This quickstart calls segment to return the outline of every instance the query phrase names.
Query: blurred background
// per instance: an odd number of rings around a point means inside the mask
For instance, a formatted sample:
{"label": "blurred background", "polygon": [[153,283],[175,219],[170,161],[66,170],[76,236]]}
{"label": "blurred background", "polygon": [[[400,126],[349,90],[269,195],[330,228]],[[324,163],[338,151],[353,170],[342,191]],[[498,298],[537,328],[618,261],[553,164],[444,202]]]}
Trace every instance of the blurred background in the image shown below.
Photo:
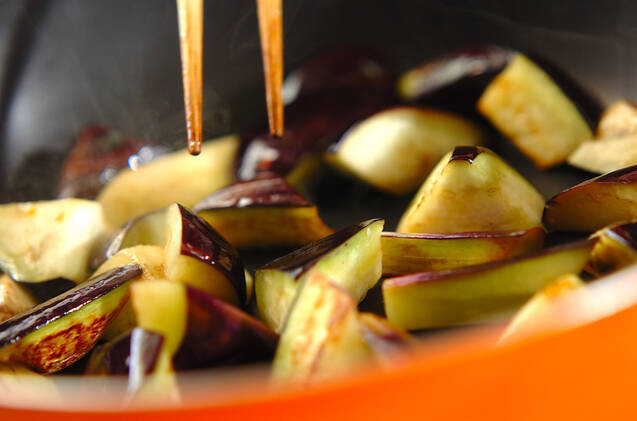
{"label": "blurred background", "polygon": [[[119,129],[126,133],[172,147],[184,145],[185,132],[175,0],[0,0],[0,111],[1,170],[0,199],[4,201],[50,198],[64,154],[81,128],[95,123]],[[577,78],[607,101],[620,97],[637,98],[637,2],[626,0],[511,1],[507,0],[399,0],[284,0],[284,40],[286,73],[303,62],[311,54],[331,46],[347,44],[373,45],[392,59],[398,72],[456,48],[478,43],[495,43],[541,53],[574,74]],[[204,134],[209,137],[243,129],[266,119],[255,0],[205,0],[204,85]]]}

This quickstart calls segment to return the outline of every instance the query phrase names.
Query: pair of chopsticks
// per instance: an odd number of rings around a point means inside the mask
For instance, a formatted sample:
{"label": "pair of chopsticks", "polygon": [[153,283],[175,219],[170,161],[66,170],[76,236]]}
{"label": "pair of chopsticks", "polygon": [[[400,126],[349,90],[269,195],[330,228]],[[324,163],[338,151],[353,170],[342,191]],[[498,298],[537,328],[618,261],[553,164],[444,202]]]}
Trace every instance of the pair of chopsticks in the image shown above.
{"label": "pair of chopsticks", "polygon": [[[188,151],[195,156],[201,152],[202,130],[202,56],[203,34],[203,0],[177,0],[182,69],[182,73],[188,142]],[[266,99],[270,132],[272,136],[281,137],[283,133],[283,104],[281,93],[283,74],[282,17],[282,0],[257,0],[257,6],[266,89]]]}

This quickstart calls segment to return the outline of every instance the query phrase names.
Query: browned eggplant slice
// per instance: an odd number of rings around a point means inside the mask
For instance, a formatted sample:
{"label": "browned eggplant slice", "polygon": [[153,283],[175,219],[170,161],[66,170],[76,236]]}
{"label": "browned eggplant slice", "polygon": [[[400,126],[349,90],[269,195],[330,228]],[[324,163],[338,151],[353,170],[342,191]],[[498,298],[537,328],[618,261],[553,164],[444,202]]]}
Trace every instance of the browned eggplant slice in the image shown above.
{"label": "browned eggplant slice", "polygon": [[50,373],[58,371],[70,365],[89,352],[109,323],[118,313],[128,298],[128,282],[141,274],[141,269],[133,264],[111,270],[93,278],[69,291],[5,321],[0,324],[0,361],[25,364],[36,371]]}
{"label": "browned eggplant slice", "polygon": [[258,269],[255,275],[255,294],[260,317],[268,326],[280,333],[283,322],[300,285],[307,279],[314,268],[318,269],[341,287],[350,292],[356,302],[362,300],[369,289],[373,287],[381,276],[382,257],[380,239],[384,221],[379,219],[373,219],[348,227],[318,241],[307,245],[289,254],[277,259]]}
{"label": "browned eggplant slice", "polygon": [[312,270],[307,280],[301,288],[291,306],[290,312],[283,329],[272,367],[272,375],[278,381],[289,381],[304,382],[317,380],[329,375],[345,373],[368,359],[373,354],[365,342],[359,322],[356,303],[351,294],[334,283],[319,270]]}
{"label": "browned eggplant slice", "polygon": [[511,60],[506,67],[488,86],[478,102],[478,110],[501,132],[506,136],[528,157],[540,168],[547,168],[560,164],[582,141],[592,138],[592,132],[586,120],[576,106],[544,70],[525,56],[518,53]]}

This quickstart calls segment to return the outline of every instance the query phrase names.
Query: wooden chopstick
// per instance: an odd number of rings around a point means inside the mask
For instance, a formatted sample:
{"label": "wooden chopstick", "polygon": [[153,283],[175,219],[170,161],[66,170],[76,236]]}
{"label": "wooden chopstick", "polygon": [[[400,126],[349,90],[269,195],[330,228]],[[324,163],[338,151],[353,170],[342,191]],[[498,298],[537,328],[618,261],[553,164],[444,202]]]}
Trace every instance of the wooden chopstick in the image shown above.
{"label": "wooden chopstick", "polygon": [[271,136],[282,137],[284,124],[282,94],[281,90],[283,75],[283,55],[282,32],[282,0],[257,0],[257,6],[260,34],[266,91],[266,98],[269,124]]}
{"label": "wooden chopstick", "polygon": [[184,98],[188,143],[188,150],[193,155],[197,155],[201,152],[202,130],[202,55],[203,33],[203,0],[177,0],[182,71]]}

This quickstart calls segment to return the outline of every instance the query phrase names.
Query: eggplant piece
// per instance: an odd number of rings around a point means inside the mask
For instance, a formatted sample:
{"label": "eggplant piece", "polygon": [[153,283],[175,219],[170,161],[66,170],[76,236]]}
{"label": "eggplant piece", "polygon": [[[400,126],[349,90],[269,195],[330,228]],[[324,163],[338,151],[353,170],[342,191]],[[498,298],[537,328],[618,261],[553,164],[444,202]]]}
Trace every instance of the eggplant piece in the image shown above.
{"label": "eggplant piece", "polygon": [[93,275],[99,275],[115,268],[132,264],[139,266],[142,272],[138,279],[144,281],[165,279],[164,266],[165,255],[163,246],[149,245],[140,245],[122,249],[102,264]]}
{"label": "eggplant piece", "polygon": [[334,232],[324,224],[318,213],[318,209],[291,187],[284,179],[271,174],[247,181],[240,181],[215,192],[194,206],[195,212],[210,225],[234,247],[299,246],[318,240]]}
{"label": "eggplant piece", "polygon": [[637,218],[637,165],[610,172],[591,179],[565,190],[551,198],[546,203],[543,216],[543,222],[548,230],[559,231],[592,232],[611,224],[631,221]]}
{"label": "eggplant piece", "polygon": [[[158,280],[166,280],[164,267],[165,257],[164,247],[160,246],[153,246],[139,245],[121,250],[101,265],[96,271],[94,276],[99,275],[115,268],[131,264],[135,264],[141,268],[141,273],[137,280],[146,282]],[[135,317],[130,302],[127,302],[119,313],[112,321],[104,332],[102,338],[109,341],[136,327]]]}
{"label": "eggplant piece", "polygon": [[573,166],[591,172],[601,174],[617,170],[629,166],[637,164],[637,133],[620,137],[594,140],[588,140],[581,143],[575,151],[568,157],[567,162]]}
{"label": "eggplant piece", "polygon": [[222,365],[264,361],[271,360],[279,337],[261,322],[237,308],[197,289],[182,284],[166,281],[136,282],[131,288],[131,300],[138,326],[160,334],[164,337],[165,348],[176,370],[188,370]]}
{"label": "eggplant piece", "polygon": [[340,52],[327,53],[310,60],[308,64],[290,74],[284,83],[284,96],[289,104],[285,109],[286,127],[282,139],[272,139],[264,128],[243,135],[237,167],[238,179],[249,180],[264,172],[272,172],[284,178],[301,191],[308,182],[307,178],[321,155],[355,122],[393,103],[392,78],[385,65],[372,55],[362,52],[344,50]]}
{"label": "eggplant piece", "polygon": [[[490,82],[507,66],[517,53],[514,49],[493,45],[479,45],[460,50],[426,62],[420,66],[403,73],[397,85],[400,96],[406,101],[415,102],[455,112],[471,117],[476,117],[475,105]],[[591,129],[595,127],[603,109],[601,101],[579,83],[569,74],[548,60],[536,54],[527,54],[534,61],[540,65],[543,69],[577,107],[584,117]]]}
{"label": "eggplant piece", "polygon": [[516,147],[534,162],[539,168],[547,168],[560,164],[582,141],[592,138],[592,132],[586,120],[575,105],[569,98],[542,68],[523,55],[518,53],[511,60],[504,70],[489,84],[478,102],[478,109],[495,127],[512,141]]}
{"label": "eggplant piece", "polygon": [[470,116],[475,113],[475,105],[487,85],[508,63],[515,52],[507,48],[491,45],[485,45],[466,48],[427,62],[402,74],[399,79],[397,86],[399,95],[406,101],[417,102],[461,113]]}
{"label": "eggplant piece", "polygon": [[133,264],[111,270],[93,278],[63,294],[9,319],[0,324],[0,362],[22,363],[38,372],[51,373],[58,371],[72,364],[90,351],[110,322],[119,312],[128,298],[128,282],[141,274],[141,269]]}
{"label": "eggplant piece", "polygon": [[37,304],[36,300],[20,285],[13,280],[9,275],[5,274],[0,276],[0,323],[18,314],[28,310]]}
{"label": "eggplant piece", "polygon": [[233,179],[234,164],[240,140],[232,135],[208,141],[203,143],[201,153],[196,157],[191,156],[185,148],[142,165],[135,170],[127,169],[120,171],[102,191],[97,199],[103,207],[106,220],[113,229],[122,227],[126,222],[146,213],[166,207],[176,201],[190,207],[212,192],[231,183]]}
{"label": "eggplant piece", "polygon": [[283,99],[286,106],[292,104],[299,98],[319,94],[326,89],[330,90],[348,88],[357,88],[361,90],[371,90],[386,93],[392,90],[393,76],[390,71],[387,59],[374,50],[363,47],[343,47],[329,49],[310,58],[303,66],[290,72],[283,82],[282,91]]}
{"label": "eggplant piece", "polygon": [[541,226],[541,218],[544,199],[531,184],[497,155],[485,147],[456,147],[453,152],[443,157],[424,183],[401,218],[397,228],[398,233],[443,233],[487,231],[525,230]]}
{"label": "eggplant piece", "polygon": [[86,374],[128,375],[130,381],[141,383],[145,375],[149,374],[155,369],[164,340],[163,335],[137,327],[126,332],[98,348],[94,349],[86,369]]}
{"label": "eggplant piece", "polygon": [[381,286],[388,320],[397,327],[410,330],[469,324],[488,321],[516,309],[540,289],[549,284],[559,276],[568,273],[579,273],[583,268],[595,241],[589,240],[546,249],[533,254],[496,262],[456,269],[433,272],[424,272],[386,279]]}
{"label": "eggplant piece", "polygon": [[437,110],[413,107],[396,107],[376,113],[355,125],[347,132],[327,156],[328,161],[340,169],[384,191],[399,195],[413,190],[419,186],[440,159],[450,150],[459,145],[477,145],[483,143],[483,137],[479,129],[470,122],[452,114]]}
{"label": "eggplant piece", "polygon": [[255,295],[260,318],[275,331],[280,332],[284,320],[298,289],[306,280],[314,269],[319,270],[341,287],[350,292],[356,302],[360,302],[381,276],[382,257],[380,239],[384,221],[380,219],[371,219],[346,228],[316,242],[307,245],[269,263],[257,270],[255,276]]}
{"label": "eggplant piece", "polygon": [[590,255],[587,265],[587,271],[599,277],[624,268],[637,263],[637,223],[632,223],[612,225],[595,232],[590,238],[598,239]]}
{"label": "eggplant piece", "polygon": [[596,139],[585,141],[568,157],[568,163],[582,169],[600,174],[637,164],[637,105],[625,100],[619,100],[606,109],[599,122],[597,129]]}
{"label": "eggplant piece", "polygon": [[383,108],[389,102],[379,99],[374,92],[346,89],[342,91],[329,91],[300,99],[291,106],[286,108],[286,127],[283,137],[279,139],[272,138],[267,134],[248,134],[242,138],[242,152],[238,167],[238,178],[244,180],[252,179],[264,172],[272,172],[290,181],[302,179],[299,174],[304,171],[304,167],[319,157],[355,122]]}
{"label": "eggplant piece", "polygon": [[277,381],[287,381],[304,382],[313,381],[336,374],[344,374],[372,356],[371,350],[364,340],[358,318],[356,303],[350,293],[333,282],[319,270],[312,270],[307,280],[299,291],[291,306],[289,315],[285,323],[272,365],[272,376]]}
{"label": "eggplant piece", "polygon": [[86,280],[92,253],[100,243],[105,232],[102,210],[98,202],[79,199],[62,199],[50,201],[15,203],[0,206],[0,268],[11,275],[14,280],[22,282],[41,282],[63,277],[76,283]]}
{"label": "eggplant piece", "polygon": [[130,157],[140,152],[142,148],[146,146],[143,155],[153,155],[153,151],[143,140],[123,135],[120,131],[99,126],[90,126],[81,131],[67,155],[62,168],[58,185],[58,198],[67,198],[71,197],[89,199],[94,200],[100,191],[109,182],[109,175],[128,166]]}
{"label": "eggplant piece", "polygon": [[617,101],[607,108],[602,115],[597,126],[596,138],[601,139],[608,139],[617,138],[637,134],[637,105],[630,101],[624,99]]}
{"label": "eggplant piece", "polygon": [[164,260],[166,277],[172,281],[188,284],[229,302],[238,305],[247,302],[245,271],[239,255],[235,248],[231,245],[205,221],[179,204],[173,204],[168,208],[166,219],[168,233],[165,248]]}
{"label": "eggplant piece", "polygon": [[86,375],[127,375],[127,392],[126,397],[128,402],[140,402],[148,398],[152,401],[165,400],[179,402],[179,390],[175,373],[171,361],[171,357],[166,348],[163,335],[139,327],[135,327],[103,345],[94,348],[86,368]]}
{"label": "eggplant piece", "polygon": [[545,235],[544,228],[536,227],[528,230],[512,231],[471,232],[451,234],[407,234],[391,232],[383,232],[381,238],[383,261],[383,276],[408,274],[417,272],[457,268],[505,259],[530,253],[541,249]]}
{"label": "eggplant piece", "polygon": [[[560,276],[554,281],[537,292],[515,315],[498,341],[498,346],[510,344],[545,333],[560,329],[561,326],[567,326],[573,323],[578,319],[577,312],[566,311],[558,304],[566,295],[581,294],[587,294],[586,286],[580,277],[571,273]],[[580,309],[585,312],[585,306]]]}
{"label": "eggplant piece", "polygon": [[[248,304],[253,288],[252,278],[243,268],[237,252],[222,238],[200,218],[179,205],[174,204],[161,214],[160,220],[166,226],[160,230],[169,233],[165,245],[138,245],[122,249],[112,256],[97,269],[97,275],[112,268],[128,264],[138,264],[142,270],[139,280],[146,282],[166,280],[191,285],[234,304]],[[127,304],[113,321],[104,334],[105,339],[112,339],[137,325],[132,307]],[[143,224],[141,228],[150,226],[153,233],[158,228],[155,219],[156,215],[152,215],[149,225]],[[245,297],[243,301],[239,302],[239,297]],[[148,238],[143,232],[141,237]]]}

